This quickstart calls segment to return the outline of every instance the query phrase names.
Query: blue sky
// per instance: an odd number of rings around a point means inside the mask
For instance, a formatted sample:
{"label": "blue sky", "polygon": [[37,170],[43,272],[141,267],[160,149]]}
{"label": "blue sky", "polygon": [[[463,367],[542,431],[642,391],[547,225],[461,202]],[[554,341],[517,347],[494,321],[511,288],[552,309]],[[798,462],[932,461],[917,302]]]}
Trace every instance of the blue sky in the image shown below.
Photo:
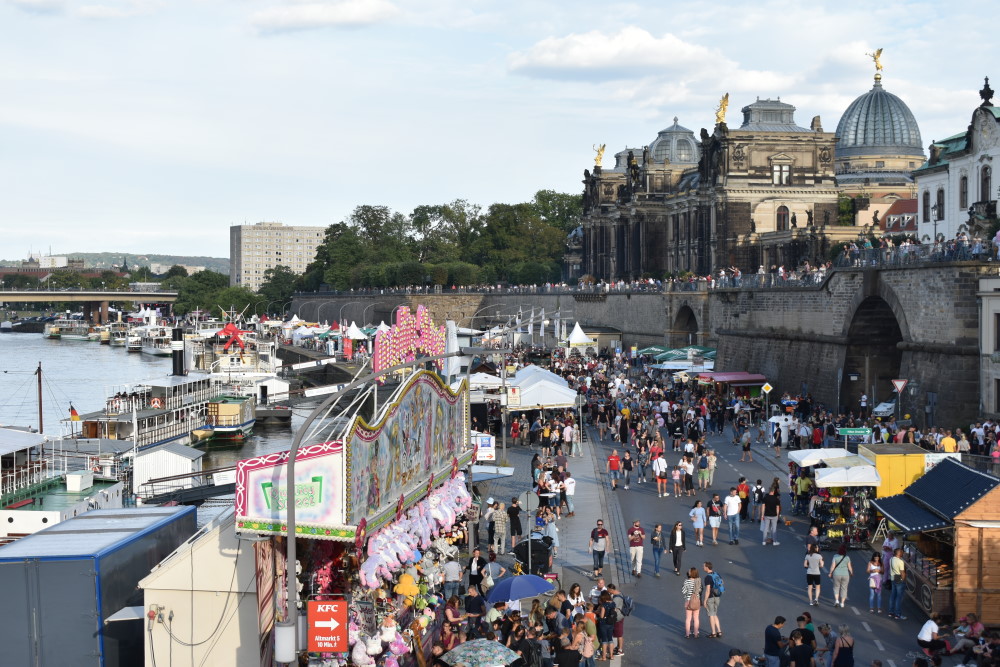
{"label": "blue sky", "polygon": [[965,130],[998,50],[990,30],[997,10],[988,2],[918,3],[672,2],[421,0],[0,0],[0,176],[4,185],[0,199],[3,258],[21,257],[34,250],[155,252],[228,256],[228,226],[264,220],[321,226],[339,221],[358,204],[383,204],[401,211],[460,198],[483,204],[525,201],[541,188],[578,192],[583,169],[592,165],[592,143],[606,143],[609,151],[647,144],[676,117],[694,132],[711,125],[719,96],[730,92],[729,124],[739,124],[739,108],[758,97],[778,97],[797,106],[797,121],[804,126],[817,114],[830,132],[851,100],[871,87],[873,67],[865,52],[884,47],[884,86],[907,102],[920,124],[923,143]]}

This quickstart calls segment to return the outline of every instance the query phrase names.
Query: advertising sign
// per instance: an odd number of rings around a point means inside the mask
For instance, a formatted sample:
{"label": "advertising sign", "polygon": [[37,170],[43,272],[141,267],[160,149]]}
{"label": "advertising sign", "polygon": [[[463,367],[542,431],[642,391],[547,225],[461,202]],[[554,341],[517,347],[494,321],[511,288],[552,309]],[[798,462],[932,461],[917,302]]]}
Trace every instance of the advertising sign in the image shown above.
{"label": "advertising sign", "polygon": [[477,461],[496,461],[496,455],[495,436],[489,434],[477,433],[473,433],[472,438],[473,447],[478,446],[476,458]]}
{"label": "advertising sign", "polygon": [[[354,540],[354,528],[345,525],[344,498],[344,457],[341,442],[327,442],[300,448],[296,458],[295,481],[296,534],[303,537],[340,540]],[[288,452],[279,452],[239,461],[237,465],[236,494],[236,518],[238,532],[283,535],[287,532],[287,466]]]}
{"label": "advertising sign", "polygon": [[406,495],[426,485],[427,475],[440,470],[470,450],[468,423],[467,386],[464,381],[457,392],[448,387],[435,372],[422,371],[412,375],[382,412],[378,422],[371,426],[358,416],[348,428],[346,441],[348,490],[346,516],[349,523],[355,525],[366,516],[370,518],[391,505],[395,506],[401,495]]}
{"label": "advertising sign", "polygon": [[308,638],[308,652],[346,653],[349,649],[348,640],[348,627],[347,600],[320,601],[310,600],[307,604]]}

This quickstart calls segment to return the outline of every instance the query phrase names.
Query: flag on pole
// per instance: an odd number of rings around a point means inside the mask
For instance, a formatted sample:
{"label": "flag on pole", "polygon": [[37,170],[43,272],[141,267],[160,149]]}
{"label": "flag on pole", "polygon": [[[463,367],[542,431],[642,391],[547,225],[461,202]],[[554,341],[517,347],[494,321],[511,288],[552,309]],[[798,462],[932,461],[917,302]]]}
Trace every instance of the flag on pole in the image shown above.
{"label": "flag on pole", "polygon": [[80,417],[79,414],[72,404],[71,404],[69,409],[71,421],[80,421]]}
{"label": "flag on pole", "polygon": [[540,338],[544,338],[544,330],[545,312],[543,307],[540,312],[539,319],[538,330]]}
{"label": "flag on pole", "polygon": [[530,313],[530,318],[528,324],[528,332],[527,330],[528,335],[533,337],[535,322],[535,312],[533,307]]}
{"label": "flag on pole", "polygon": [[552,320],[553,326],[553,336],[558,343],[559,340],[559,334],[558,325],[561,311],[557,311],[554,316]]}

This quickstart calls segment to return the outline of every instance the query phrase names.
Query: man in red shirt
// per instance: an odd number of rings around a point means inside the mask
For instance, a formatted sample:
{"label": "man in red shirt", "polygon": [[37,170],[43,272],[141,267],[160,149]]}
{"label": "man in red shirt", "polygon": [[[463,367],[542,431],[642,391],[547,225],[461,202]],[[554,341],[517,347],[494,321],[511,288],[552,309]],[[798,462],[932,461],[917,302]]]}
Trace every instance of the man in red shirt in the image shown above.
{"label": "man in red shirt", "polygon": [[629,545],[632,574],[641,579],[641,571],[643,555],[643,548],[645,536],[645,531],[641,527],[640,522],[637,518],[628,532]]}
{"label": "man in red shirt", "polygon": [[616,448],[608,458],[607,463],[607,470],[611,480],[611,486],[612,490],[617,490],[617,482],[620,476],[621,466],[621,462]]}

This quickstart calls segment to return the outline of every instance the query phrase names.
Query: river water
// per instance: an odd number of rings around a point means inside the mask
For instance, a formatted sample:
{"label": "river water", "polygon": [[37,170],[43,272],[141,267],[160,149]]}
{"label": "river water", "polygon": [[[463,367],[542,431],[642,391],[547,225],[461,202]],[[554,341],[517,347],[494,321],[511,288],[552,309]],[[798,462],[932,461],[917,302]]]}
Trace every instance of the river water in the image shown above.
{"label": "river water", "polygon": [[[118,391],[122,385],[165,377],[171,373],[171,357],[155,357],[93,342],[49,340],[38,334],[0,334],[0,425],[38,427],[38,393],[35,372],[40,361],[42,366],[42,411],[44,432],[53,437],[67,432],[71,424],[59,421],[69,417],[70,403],[81,414],[103,409],[106,397]],[[240,459],[288,449],[295,429],[299,427],[316,402],[304,402],[296,405],[293,414],[292,427],[275,427],[259,428],[242,445],[219,447],[208,445],[203,463],[204,469],[228,466]],[[321,434],[307,439],[305,443],[322,441],[325,437]]]}

